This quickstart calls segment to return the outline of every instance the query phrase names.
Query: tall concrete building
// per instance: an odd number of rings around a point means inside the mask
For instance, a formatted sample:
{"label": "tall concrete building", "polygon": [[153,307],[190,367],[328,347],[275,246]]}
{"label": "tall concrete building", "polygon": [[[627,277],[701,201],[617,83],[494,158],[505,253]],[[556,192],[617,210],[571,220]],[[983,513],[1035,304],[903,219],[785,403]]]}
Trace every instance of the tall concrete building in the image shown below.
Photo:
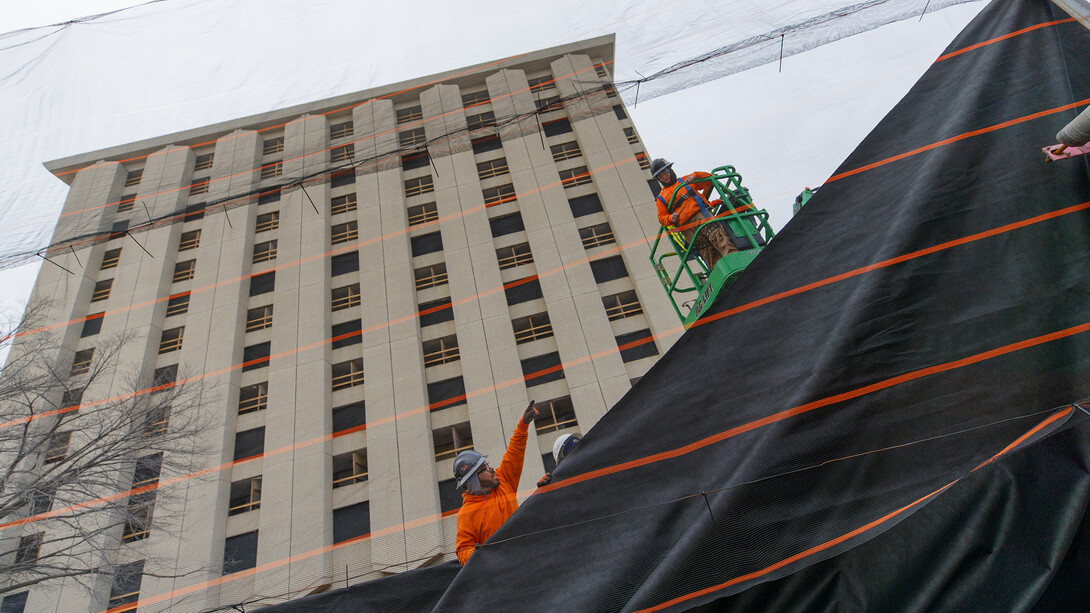
{"label": "tall concrete building", "polygon": [[[162,502],[146,530],[120,551],[118,562],[140,570],[142,559],[173,560],[171,579],[139,574],[89,591],[70,581],[35,585],[26,595],[25,611],[200,611],[266,597],[270,603],[454,558],[455,515],[461,500],[451,477],[454,455],[472,447],[498,460],[526,404],[534,398],[543,416],[532,426],[520,490],[524,498],[551,463],[551,444],[561,433],[589,430],[650,366],[679,332],[678,321],[646,256],[658,226],[648,182],[648,155],[611,82],[613,38],[604,37],[50,162],[46,168],[71,185],[49,257],[56,264],[79,260],[83,268],[43,265],[33,296],[54,300],[50,320],[63,323],[61,368],[121,330],[137,336],[120,357],[159,382],[185,378],[203,383],[199,410],[210,422],[201,478],[177,475],[161,486],[181,493]],[[176,518],[178,525],[158,530],[156,517]]]}

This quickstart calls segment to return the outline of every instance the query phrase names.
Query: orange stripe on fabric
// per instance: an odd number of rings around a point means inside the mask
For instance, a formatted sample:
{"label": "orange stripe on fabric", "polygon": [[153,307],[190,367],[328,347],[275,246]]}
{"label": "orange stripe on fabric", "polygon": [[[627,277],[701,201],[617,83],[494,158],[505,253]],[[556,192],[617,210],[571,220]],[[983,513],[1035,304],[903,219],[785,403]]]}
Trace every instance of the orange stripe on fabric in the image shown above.
{"label": "orange stripe on fabric", "polygon": [[936,63],[962,54],[967,52],[973,50],[999,42],[1039,29],[1055,25],[1074,22],[1074,18],[1057,20],[1039,24],[1018,30],[999,37],[987,40],[941,56],[935,60]]}

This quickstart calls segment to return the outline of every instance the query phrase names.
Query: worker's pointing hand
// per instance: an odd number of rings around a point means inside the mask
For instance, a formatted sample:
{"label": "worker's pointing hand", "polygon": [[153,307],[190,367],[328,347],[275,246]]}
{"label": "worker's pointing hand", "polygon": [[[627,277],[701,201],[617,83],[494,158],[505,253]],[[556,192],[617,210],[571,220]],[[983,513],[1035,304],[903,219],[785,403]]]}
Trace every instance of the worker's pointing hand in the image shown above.
{"label": "worker's pointing hand", "polygon": [[521,420],[523,424],[528,425],[538,416],[538,411],[534,407],[534,400],[531,400],[528,406],[523,415]]}

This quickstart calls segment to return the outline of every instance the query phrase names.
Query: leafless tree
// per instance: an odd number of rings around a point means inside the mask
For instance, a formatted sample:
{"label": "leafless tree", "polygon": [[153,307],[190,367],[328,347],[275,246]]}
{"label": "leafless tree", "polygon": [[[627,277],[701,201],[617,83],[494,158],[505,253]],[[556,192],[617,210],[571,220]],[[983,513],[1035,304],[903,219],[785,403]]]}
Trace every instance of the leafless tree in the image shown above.
{"label": "leafless tree", "polygon": [[[0,345],[10,345],[8,360],[0,375],[0,597],[53,579],[72,578],[89,587],[99,585],[134,567],[132,550],[152,531],[170,531],[173,521],[155,509],[165,507],[172,488],[158,486],[171,475],[186,475],[194,470],[193,459],[201,455],[199,434],[208,426],[196,410],[203,390],[199,383],[182,383],[176,368],[160,368],[153,374],[137,365],[122,366],[123,349],[140,339],[123,336],[100,340],[92,350],[63,351],[55,335],[35,329],[49,309],[44,303],[30,308],[18,324],[0,332]],[[142,560],[139,571],[146,575],[177,576],[174,560]]]}

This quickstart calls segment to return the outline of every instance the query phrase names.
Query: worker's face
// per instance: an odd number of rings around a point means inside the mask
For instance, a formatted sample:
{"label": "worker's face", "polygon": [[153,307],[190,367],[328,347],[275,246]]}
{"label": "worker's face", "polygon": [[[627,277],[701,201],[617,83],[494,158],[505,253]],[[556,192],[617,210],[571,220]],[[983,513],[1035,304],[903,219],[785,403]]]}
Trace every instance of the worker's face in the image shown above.
{"label": "worker's face", "polygon": [[487,462],[478,470],[477,474],[478,480],[482,490],[483,490],[487,493],[496,488],[500,484],[495,474],[495,471]]}
{"label": "worker's face", "polygon": [[670,180],[670,169],[667,169],[656,175],[656,179],[663,185],[667,184]]}

